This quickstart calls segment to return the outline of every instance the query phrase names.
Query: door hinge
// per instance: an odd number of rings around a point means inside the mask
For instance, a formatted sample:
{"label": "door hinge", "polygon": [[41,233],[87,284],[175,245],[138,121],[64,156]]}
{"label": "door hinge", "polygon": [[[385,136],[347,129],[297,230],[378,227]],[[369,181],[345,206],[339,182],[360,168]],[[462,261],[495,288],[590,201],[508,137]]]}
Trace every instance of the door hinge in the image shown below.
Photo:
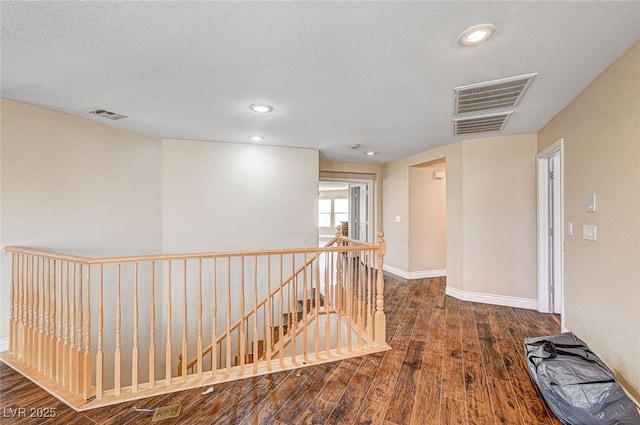
{"label": "door hinge", "polygon": [[549,179],[554,179],[555,173],[554,175],[554,171],[549,171]]}
{"label": "door hinge", "polygon": [[554,236],[554,229],[552,228],[548,231],[550,232],[550,236]]}
{"label": "door hinge", "polygon": [[550,287],[550,292],[553,293],[555,292],[555,287],[552,283]]}

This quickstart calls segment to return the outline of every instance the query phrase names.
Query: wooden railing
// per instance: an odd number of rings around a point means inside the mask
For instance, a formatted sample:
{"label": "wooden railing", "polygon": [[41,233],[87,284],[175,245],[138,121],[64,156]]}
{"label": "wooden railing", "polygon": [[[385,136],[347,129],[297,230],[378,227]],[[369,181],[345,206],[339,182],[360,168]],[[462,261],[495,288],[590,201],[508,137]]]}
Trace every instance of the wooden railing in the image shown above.
{"label": "wooden railing", "polygon": [[78,411],[129,400],[386,350],[382,265],[385,247],[381,231],[376,244],[366,244],[341,236],[340,232],[326,247],[225,253],[208,253],[92,259],[15,247],[6,248],[12,255],[9,337],[9,351],[0,355],[2,360]]}

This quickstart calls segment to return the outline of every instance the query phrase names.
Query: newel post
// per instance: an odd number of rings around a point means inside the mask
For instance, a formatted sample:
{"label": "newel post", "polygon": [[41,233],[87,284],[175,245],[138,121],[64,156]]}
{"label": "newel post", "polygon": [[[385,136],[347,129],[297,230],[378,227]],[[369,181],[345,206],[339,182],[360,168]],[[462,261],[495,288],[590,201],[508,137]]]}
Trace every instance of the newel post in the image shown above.
{"label": "newel post", "polygon": [[384,287],[383,264],[384,255],[386,254],[386,243],[384,240],[384,231],[378,231],[377,250],[377,264],[378,268],[376,286],[376,302],[375,325],[375,346],[383,346],[386,342],[386,317],[384,311]]}

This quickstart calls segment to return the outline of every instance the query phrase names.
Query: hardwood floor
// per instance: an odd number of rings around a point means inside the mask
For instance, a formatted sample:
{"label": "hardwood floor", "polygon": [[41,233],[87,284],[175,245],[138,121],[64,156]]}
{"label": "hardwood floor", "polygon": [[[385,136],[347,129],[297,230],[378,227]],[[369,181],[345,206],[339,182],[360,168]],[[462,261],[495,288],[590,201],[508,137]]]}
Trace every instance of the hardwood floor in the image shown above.
{"label": "hardwood floor", "polygon": [[[75,412],[5,365],[0,363],[0,424],[88,424],[150,424],[153,412],[138,412],[133,408],[148,409],[182,403],[182,411],[179,418],[161,421],[161,425],[183,424],[379,424],[383,425],[452,424],[485,425],[497,424],[554,425],[561,424],[548,410],[538,395],[526,372],[523,348],[523,337],[555,334],[560,331],[559,316],[525,310],[465,302],[444,295],[444,278],[407,281],[386,274],[386,288],[387,338],[394,350],[376,354],[214,386],[213,394],[201,395],[204,388],[155,397],[79,413]],[[43,418],[44,414],[54,412],[56,418]]]}

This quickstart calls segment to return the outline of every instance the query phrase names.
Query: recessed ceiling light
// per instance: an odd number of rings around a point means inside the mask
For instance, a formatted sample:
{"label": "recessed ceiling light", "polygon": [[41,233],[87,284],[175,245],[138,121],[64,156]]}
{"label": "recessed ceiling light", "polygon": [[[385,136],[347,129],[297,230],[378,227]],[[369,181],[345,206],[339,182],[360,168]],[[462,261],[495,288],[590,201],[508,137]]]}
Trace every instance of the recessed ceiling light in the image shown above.
{"label": "recessed ceiling light", "polygon": [[252,135],[254,136],[249,136],[249,139],[255,142],[260,142],[265,140],[265,138],[264,136],[256,135]]}
{"label": "recessed ceiling light", "polygon": [[378,153],[376,152],[372,151],[369,151],[365,152],[365,155],[370,156],[374,156]]}
{"label": "recessed ceiling light", "polygon": [[486,41],[490,38],[494,31],[496,27],[494,24],[489,23],[485,23],[472,26],[461,33],[458,39],[459,43],[466,46],[474,46],[482,43]]}
{"label": "recessed ceiling light", "polygon": [[249,106],[250,109],[255,112],[260,113],[268,113],[272,111],[273,111],[273,107],[271,105],[265,104],[256,103]]}

